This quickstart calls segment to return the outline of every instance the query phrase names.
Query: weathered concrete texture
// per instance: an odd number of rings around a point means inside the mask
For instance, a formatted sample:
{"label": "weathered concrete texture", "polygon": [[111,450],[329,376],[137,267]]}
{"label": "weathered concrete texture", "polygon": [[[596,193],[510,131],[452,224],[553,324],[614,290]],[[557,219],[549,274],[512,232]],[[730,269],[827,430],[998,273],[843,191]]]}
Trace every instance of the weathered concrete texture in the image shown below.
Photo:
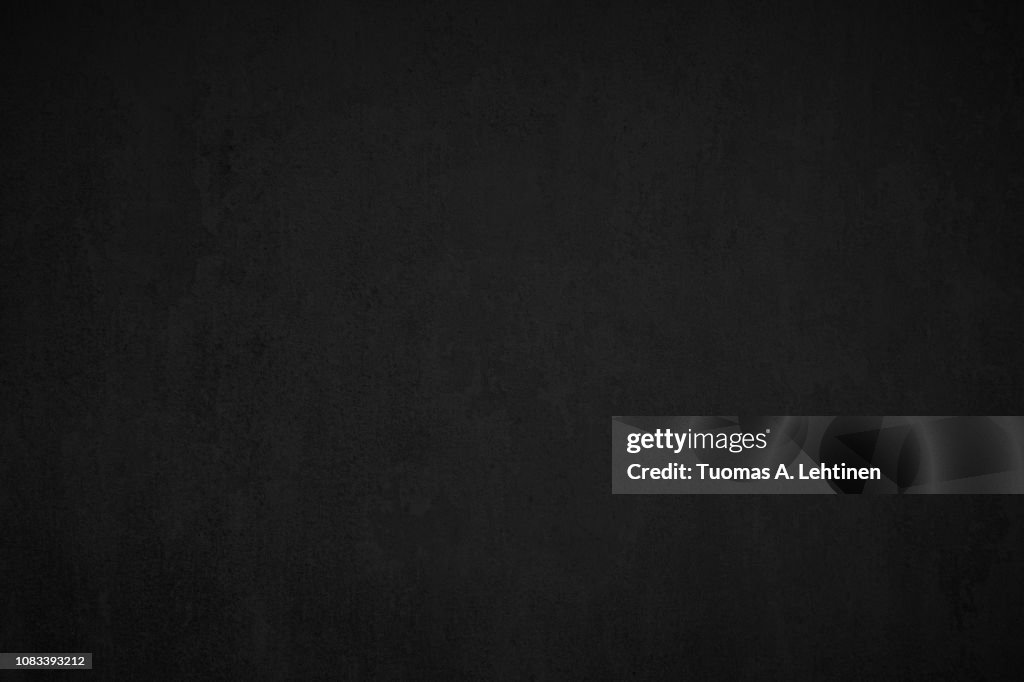
{"label": "weathered concrete texture", "polygon": [[1023,403],[1021,342],[1024,77],[1020,18],[1000,7],[910,10],[901,3],[777,7],[772,3],[602,7],[515,3],[486,9],[367,3],[361,8],[211,3],[204,11],[127,7],[8,14],[3,45],[0,460],[0,643],[6,651],[93,651],[99,678],[216,677],[530,678],[658,676],[671,669],[692,677],[1013,678],[1020,672],[1024,503],[1017,499],[612,498],[607,480],[610,414],[1020,414]]}

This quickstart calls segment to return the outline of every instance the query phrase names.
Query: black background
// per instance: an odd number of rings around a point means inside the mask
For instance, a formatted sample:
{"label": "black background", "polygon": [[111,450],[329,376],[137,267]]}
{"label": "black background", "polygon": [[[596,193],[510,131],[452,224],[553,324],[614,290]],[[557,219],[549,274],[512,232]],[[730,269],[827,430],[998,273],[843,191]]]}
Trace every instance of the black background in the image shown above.
{"label": "black background", "polygon": [[205,677],[658,677],[670,671],[695,677],[1016,678],[1021,664],[1022,502],[1016,498],[612,497],[608,475],[610,414],[1020,414],[1024,86],[1021,17],[999,5],[785,3],[603,6],[517,2],[478,8],[402,3],[163,6],[133,3],[4,9],[2,173],[2,456],[0,462],[0,650],[94,652],[98,678]]}

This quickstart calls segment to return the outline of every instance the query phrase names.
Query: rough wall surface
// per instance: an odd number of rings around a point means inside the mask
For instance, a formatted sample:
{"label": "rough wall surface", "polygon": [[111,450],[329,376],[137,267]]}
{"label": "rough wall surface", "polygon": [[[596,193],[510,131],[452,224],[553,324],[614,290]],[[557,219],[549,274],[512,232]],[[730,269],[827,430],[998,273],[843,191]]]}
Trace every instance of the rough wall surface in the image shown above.
{"label": "rough wall surface", "polygon": [[1024,502],[1016,498],[612,498],[607,479],[610,414],[1021,414],[1024,72],[1020,18],[996,5],[945,12],[933,6],[704,3],[602,7],[519,2],[498,6],[212,4],[201,10],[142,7],[10,10],[3,40],[2,237],[0,244],[0,642],[4,651],[94,651],[98,677],[439,678],[689,677],[1014,678],[1020,668]]}

